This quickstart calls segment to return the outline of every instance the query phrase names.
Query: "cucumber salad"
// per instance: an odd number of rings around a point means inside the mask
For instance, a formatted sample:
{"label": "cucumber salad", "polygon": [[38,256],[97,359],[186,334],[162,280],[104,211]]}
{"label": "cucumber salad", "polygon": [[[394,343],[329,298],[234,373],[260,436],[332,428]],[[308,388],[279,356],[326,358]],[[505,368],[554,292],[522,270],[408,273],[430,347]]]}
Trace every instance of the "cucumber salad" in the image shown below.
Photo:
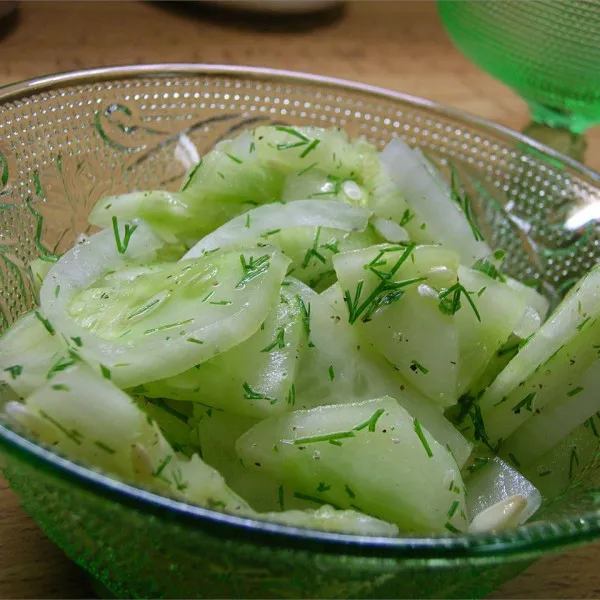
{"label": "cucumber salad", "polygon": [[597,451],[600,401],[600,268],[596,267],[578,282],[551,314],[546,297],[502,272],[504,252],[490,249],[479,228],[468,196],[452,180],[449,184],[423,154],[395,138],[382,152],[361,139],[351,139],[342,131],[303,127],[265,126],[221,142],[189,171],[179,191],[140,191],[101,199],[88,217],[96,232],[81,238],[64,256],[43,255],[30,265],[39,306],[19,318],[0,338],[0,374],[5,385],[4,418],[44,445],[69,458],[120,479],[194,505],[297,527],[373,536],[455,534],[508,528],[526,522],[546,500],[564,491]]}

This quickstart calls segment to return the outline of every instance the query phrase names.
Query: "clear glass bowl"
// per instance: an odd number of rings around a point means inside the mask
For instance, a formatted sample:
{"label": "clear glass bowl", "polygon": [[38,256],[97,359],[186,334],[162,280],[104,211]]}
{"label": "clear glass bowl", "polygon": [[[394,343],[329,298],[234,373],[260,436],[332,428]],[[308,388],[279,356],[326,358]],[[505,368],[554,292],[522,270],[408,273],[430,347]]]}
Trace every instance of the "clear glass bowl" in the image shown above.
{"label": "clear glass bowl", "polygon": [[[0,89],[0,312],[3,329],[34,302],[26,264],[41,253],[66,251],[87,227],[86,216],[98,197],[139,188],[177,187],[185,169],[180,160],[180,136],[185,133],[203,153],[218,141],[244,128],[270,122],[343,127],[352,135],[362,135],[380,147],[399,134],[443,167],[452,163],[465,190],[472,195],[475,212],[492,246],[508,250],[510,274],[529,280],[534,279],[554,298],[600,257],[599,231],[600,177],[570,159],[506,129],[420,99],[393,92],[322,77],[262,69],[198,65],[155,65],[104,69],[53,76]],[[473,535],[383,539],[320,533],[248,520],[178,503],[115,480],[63,459],[0,425],[0,449],[3,454],[5,475],[25,506],[52,539],[114,595],[125,597],[411,597],[475,597],[484,595],[546,552],[599,538],[600,462],[584,469],[566,493],[543,508],[536,521],[513,531]]]}

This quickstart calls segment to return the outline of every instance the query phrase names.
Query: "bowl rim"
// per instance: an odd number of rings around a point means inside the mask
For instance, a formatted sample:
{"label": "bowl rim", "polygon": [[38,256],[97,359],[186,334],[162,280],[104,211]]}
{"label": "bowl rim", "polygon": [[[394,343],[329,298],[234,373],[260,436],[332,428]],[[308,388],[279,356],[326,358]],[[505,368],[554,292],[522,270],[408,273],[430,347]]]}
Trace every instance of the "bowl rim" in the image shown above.
{"label": "bowl rim", "polygon": [[[0,423],[0,446],[6,453],[48,472],[51,476],[118,503],[173,520],[189,528],[198,528],[209,534],[235,541],[248,541],[265,545],[326,553],[420,560],[437,558],[451,561],[463,558],[493,559],[508,556],[532,559],[545,551],[584,543],[600,537],[600,510],[588,513],[578,518],[567,518],[549,523],[540,520],[507,532],[468,534],[453,536],[398,537],[390,538],[331,533],[294,527],[227,514],[183,503],[125,483],[68,460],[34,443]],[[507,140],[526,145],[549,158],[557,160],[593,186],[600,187],[600,174],[553,149],[511,129],[463,111],[425,99],[385,88],[338,78],[287,70],[260,67],[195,63],[159,63],[153,64],[112,66],[63,72],[17,82],[0,87],[0,105],[64,86],[124,78],[129,79],[156,77],[215,75],[239,76],[327,86],[337,89],[364,93],[426,109],[490,132]]]}

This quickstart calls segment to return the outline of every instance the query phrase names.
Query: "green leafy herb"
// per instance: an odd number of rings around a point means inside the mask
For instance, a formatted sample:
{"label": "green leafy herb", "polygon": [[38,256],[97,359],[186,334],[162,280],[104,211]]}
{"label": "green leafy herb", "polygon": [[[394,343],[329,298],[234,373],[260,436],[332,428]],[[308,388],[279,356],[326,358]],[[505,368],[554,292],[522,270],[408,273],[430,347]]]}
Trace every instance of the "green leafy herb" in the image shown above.
{"label": "green leafy herb", "polygon": [[115,454],[116,450],[107,445],[100,441],[95,441],[94,444],[99,448],[105,452],[109,454]]}
{"label": "green leafy herb", "polygon": [[531,392],[525,396],[522,400],[515,405],[512,410],[514,414],[519,414],[523,408],[524,409],[530,412],[533,412],[533,403],[537,395],[537,392]]}
{"label": "green leafy herb", "polygon": [[345,486],[345,491],[348,496],[352,499],[353,499],[357,496],[356,495],[350,487],[349,487],[347,483]]}
{"label": "green leafy herb", "polygon": [[232,302],[227,300],[223,300],[219,301],[210,301],[209,304],[219,306],[227,306],[232,304]]}
{"label": "green leafy herb", "polygon": [[[368,322],[375,311],[398,300],[404,293],[403,288],[426,279],[425,277],[414,278],[402,281],[393,281],[393,278],[402,265],[411,255],[416,245],[410,244],[404,247],[396,246],[380,250],[375,259],[364,267],[370,271],[380,280],[378,284],[365,300],[361,301],[362,292],[364,284],[362,280],[358,282],[353,298],[348,290],[344,291],[344,300],[348,310],[349,321],[352,325],[362,314],[362,322]],[[378,267],[385,265],[387,261],[381,260],[385,253],[402,250],[402,254],[388,271],[381,271]]]}
{"label": "green leafy herb", "polygon": [[300,158],[304,158],[318,146],[320,142],[321,141],[317,139],[313,139],[308,145],[305,149],[300,155]]}
{"label": "green leafy herb", "polygon": [[57,362],[50,368],[47,374],[47,379],[51,379],[57,373],[65,370],[76,363],[78,359],[74,356],[69,356],[68,358],[63,356],[59,358]]}
{"label": "green leafy herb", "polygon": [[202,165],[202,159],[200,159],[200,160],[193,168],[190,172],[187,179],[185,183],[181,189],[182,192],[186,190],[189,186],[194,178],[195,175]]}
{"label": "green leafy herb", "polygon": [[439,293],[438,298],[440,299],[439,308],[442,313],[448,315],[454,315],[461,307],[460,298],[462,294],[466,298],[472,309],[478,321],[481,322],[481,317],[479,312],[469,293],[467,291],[462,284],[457,283]]}
{"label": "green leafy herb", "polygon": [[569,479],[572,479],[574,466],[578,467],[579,465],[579,459],[577,453],[576,447],[574,446],[571,451],[569,465]]}
{"label": "green leafy herb", "polygon": [[297,176],[301,176],[303,175],[315,167],[318,163],[316,162],[303,169],[297,173]]}
{"label": "green leafy herb", "polygon": [[414,372],[420,371],[424,375],[428,374],[429,370],[416,360],[411,360],[409,368]]}
{"label": "green leafy herb", "polygon": [[299,302],[301,313],[302,321],[304,329],[307,339],[310,339],[311,330],[310,326],[311,306],[309,302],[307,307],[304,301],[300,296],[297,296]]}
{"label": "green leafy herb", "polygon": [[333,365],[329,365],[328,371],[330,380],[332,381],[335,379],[335,375],[333,367]]}
{"label": "green leafy herb", "polygon": [[591,417],[584,422],[585,426],[591,429],[595,437],[600,437],[594,421],[594,417]]}
{"label": "green leafy herb", "polygon": [[267,400],[271,402],[271,404],[275,403],[277,400],[276,398],[272,398],[260,392],[253,390],[248,383],[249,382],[244,382],[242,385],[245,393],[243,398],[250,400]]}
{"label": "green leafy herb", "polygon": [[[191,318],[186,320],[167,324],[157,327],[149,329],[144,331],[145,336],[146,335],[175,328],[184,325],[193,321],[193,319]],[[223,301],[226,302],[228,301]]]}
{"label": "green leafy herb", "polygon": [[331,486],[326,484],[325,482],[319,482],[317,489],[317,492],[322,493],[330,490],[331,488]]}
{"label": "green leafy herb", "polygon": [[283,485],[279,485],[278,490],[278,503],[281,511],[284,511],[284,490]]}
{"label": "green leafy herb", "polygon": [[4,369],[4,371],[9,372],[11,376],[12,379],[16,379],[19,375],[20,376],[23,370],[23,366],[21,365],[14,365]]}
{"label": "green leafy herb", "polygon": [[414,430],[422,444],[425,450],[428,457],[433,457],[433,453],[429,444],[425,436],[420,423],[418,419],[414,419],[413,422]]}
{"label": "green leafy herb", "polygon": [[285,331],[283,326],[277,327],[275,338],[272,343],[267,346],[260,351],[263,352],[270,352],[276,348],[281,349],[285,348],[285,343],[284,339]]}
{"label": "green leafy herb", "polygon": [[330,505],[337,510],[341,510],[340,507],[334,504],[330,501],[328,501],[312,496],[299,492],[294,492],[294,497],[298,499],[309,501],[315,503],[319,505],[329,504]]}
{"label": "green leafy herb", "polygon": [[414,214],[411,210],[407,208],[403,213],[399,224],[403,227],[407,224],[413,219],[415,215]]}
{"label": "green leafy herb", "polygon": [[460,533],[460,530],[455,527],[455,526],[448,522],[449,523],[446,523],[444,527],[449,531],[452,533],[456,534]]}
{"label": "green leafy herb", "polygon": [[303,437],[294,439],[293,442],[294,445],[302,445],[322,442],[337,441],[341,439],[351,438],[355,437],[354,431],[343,431],[334,433]]}
{"label": "green leafy herb", "polygon": [[286,401],[288,405],[295,405],[296,399],[296,394],[295,385],[296,384],[292,383],[287,395]]}
{"label": "green leafy herb", "polygon": [[112,216],[112,223],[113,231],[118,252],[123,255],[126,252],[132,236],[138,226],[134,225],[125,224],[123,241],[121,238],[119,230],[118,221],[116,216]]}
{"label": "green leafy herb", "polygon": [[483,241],[484,238],[481,232],[478,228],[473,218],[472,211],[472,205],[470,197],[466,193],[462,195],[459,190],[457,184],[458,176],[454,168],[451,167],[451,197],[461,209],[471,229],[473,235],[476,241]]}
{"label": "green leafy herb", "polygon": [[460,504],[458,500],[454,500],[456,501],[453,501],[448,511],[447,516],[450,520],[453,517]]}
{"label": "green leafy herb", "polygon": [[314,257],[324,264],[326,263],[326,258],[318,251],[319,243],[319,239],[321,231],[321,227],[319,225],[316,229],[312,247],[307,250],[303,261],[301,265],[304,269],[307,267],[311,259]]}
{"label": "green leafy herb", "polygon": [[111,372],[109,368],[104,365],[100,364],[100,366],[101,372],[103,377],[110,380],[111,378]]}
{"label": "green leafy herb", "polygon": [[577,325],[577,330],[580,331],[581,331],[586,324],[591,320],[591,317],[589,316],[582,321],[582,322]]}
{"label": "green leafy herb", "polygon": [[505,282],[506,280],[502,273],[499,270],[492,262],[485,258],[481,258],[473,264],[472,269],[480,272],[495,280]]}
{"label": "green leafy herb", "polygon": [[567,396],[571,397],[576,395],[583,391],[584,389],[583,387],[579,386],[577,386],[577,387],[567,392]]}
{"label": "green leafy herb", "polygon": [[70,387],[64,384],[55,384],[51,386],[52,389],[56,391],[70,391]]}
{"label": "green leafy herb", "polygon": [[83,438],[82,434],[75,429],[70,430],[65,427],[59,422],[46,413],[43,409],[39,411],[40,418],[41,417],[50,423],[60,431],[68,438],[76,444],[81,445]]}
{"label": "green leafy herb", "polygon": [[305,142],[309,143],[309,138],[300,132],[295,129],[291,127],[281,126],[276,126],[276,131],[284,132],[289,134]]}
{"label": "green leafy herb", "polygon": [[250,224],[251,216],[249,213],[246,215],[245,226],[246,228],[250,228]]}
{"label": "green leafy herb", "polygon": [[54,336],[56,332],[54,328],[48,319],[44,318],[39,311],[35,310],[34,313],[35,317],[39,320],[50,335]]}
{"label": "green leafy herb", "polygon": [[74,343],[76,346],[81,347],[83,346],[83,343],[81,337],[77,336],[69,338],[74,342]]}
{"label": "green leafy herb", "polygon": [[171,461],[173,459],[173,455],[167,455],[160,463],[156,470],[151,474],[155,477],[160,477],[162,473],[167,466]]}
{"label": "green leafy herb", "polygon": [[266,272],[270,266],[270,260],[269,255],[264,255],[256,259],[252,256],[248,261],[243,254],[240,257],[240,262],[242,267],[243,275],[239,282],[237,283],[236,288],[241,288],[247,283],[253,280]]}
{"label": "green leafy herb", "polygon": [[384,413],[386,409],[380,408],[375,411],[368,419],[361,423],[353,427],[353,431],[360,431],[363,429],[368,428],[368,432],[375,432],[376,425],[378,420]]}
{"label": "green leafy herb", "polygon": [[58,285],[55,287],[54,294],[56,298],[59,296],[60,292],[60,285]]}
{"label": "green leafy herb", "polygon": [[229,159],[238,164],[243,164],[243,160],[229,153],[225,153],[225,154]]}
{"label": "green leafy herb", "polygon": [[189,337],[185,340],[188,342],[197,344],[201,345],[205,343],[204,342],[194,337]]}

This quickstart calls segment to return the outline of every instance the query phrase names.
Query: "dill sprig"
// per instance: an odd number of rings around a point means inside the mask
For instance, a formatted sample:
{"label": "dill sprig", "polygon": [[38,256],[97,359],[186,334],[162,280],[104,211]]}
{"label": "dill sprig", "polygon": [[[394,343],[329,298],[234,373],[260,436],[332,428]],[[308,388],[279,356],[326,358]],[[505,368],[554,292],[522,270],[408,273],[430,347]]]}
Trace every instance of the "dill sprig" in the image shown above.
{"label": "dill sprig", "polygon": [[285,347],[285,343],[284,338],[285,332],[284,327],[281,326],[277,328],[275,338],[273,342],[261,350],[261,352],[270,352],[275,348],[282,349]]}
{"label": "dill sprig", "polygon": [[454,168],[450,166],[451,170],[451,195],[452,199],[461,209],[471,229],[473,235],[476,241],[484,241],[484,238],[482,234],[474,220],[472,212],[472,205],[470,197],[466,193],[462,195],[458,188],[457,182],[458,176]]}
{"label": "dill sprig", "polygon": [[270,268],[270,260],[269,255],[264,255],[256,259],[252,256],[248,261],[243,254],[239,256],[243,272],[243,276],[237,284],[236,288],[240,288],[257,277],[265,273]]}
{"label": "dill sprig", "polygon": [[321,226],[317,226],[312,247],[307,250],[301,266],[305,269],[308,265],[310,261],[313,257],[317,259],[324,264],[326,263],[326,258],[318,251],[319,243],[319,239],[321,231]]}
{"label": "dill sprig", "polygon": [[125,224],[124,235],[123,240],[121,240],[120,232],[119,231],[118,220],[116,216],[112,216],[112,223],[113,231],[118,252],[123,255],[126,252],[132,236],[138,226],[134,225]]}
{"label": "dill sprig", "polygon": [[512,410],[514,414],[519,414],[523,408],[524,409],[530,412],[533,412],[533,403],[537,395],[537,392],[531,392],[525,396],[522,400],[515,405]]}
{"label": "dill sprig", "polygon": [[[379,280],[378,284],[365,300],[361,301],[364,282],[359,280],[353,298],[349,290],[344,290],[344,300],[348,310],[349,321],[352,325],[362,315],[362,321],[367,322],[374,313],[380,308],[391,304],[401,298],[404,293],[403,288],[426,279],[426,277],[420,277],[399,281],[393,281],[393,278],[401,267],[411,255],[417,244],[412,243],[405,246],[397,246],[380,250],[377,256],[363,268],[374,274]],[[402,250],[402,254],[388,271],[383,271],[378,268],[385,265],[387,261],[381,259],[385,253]]]}
{"label": "dill sprig", "polygon": [[438,298],[440,299],[439,308],[442,313],[448,315],[454,315],[461,307],[461,295],[465,297],[470,305],[478,321],[481,322],[481,317],[479,312],[469,293],[467,291],[461,283],[457,283],[439,293]]}
{"label": "dill sprig", "polygon": [[418,419],[414,419],[413,424],[414,430],[418,437],[425,450],[428,457],[433,457],[433,453],[429,444],[422,429],[421,425]]}
{"label": "dill sprig", "polygon": [[473,264],[472,269],[480,272],[495,280],[505,282],[506,279],[499,269],[489,260],[486,258],[479,259]]}
{"label": "dill sprig", "polygon": [[380,408],[375,411],[368,419],[361,423],[353,427],[353,431],[360,431],[363,429],[368,428],[368,432],[375,432],[376,425],[378,420],[382,416],[386,409]]}
{"label": "dill sprig", "polygon": [[39,311],[35,310],[34,313],[35,317],[39,320],[50,335],[54,336],[56,332],[55,329],[48,319],[44,318]]}
{"label": "dill sprig", "polygon": [[23,366],[21,365],[14,365],[4,369],[4,371],[10,373],[12,379],[16,379],[19,375],[20,376],[23,370]]}
{"label": "dill sprig", "polygon": [[293,442],[294,445],[301,445],[313,443],[324,442],[337,441],[341,439],[351,438],[355,437],[354,431],[343,431],[341,432],[336,432],[332,433],[313,436],[308,436],[294,439]]}
{"label": "dill sprig", "polygon": [[248,400],[268,400],[273,405],[278,399],[270,397],[263,393],[257,391],[251,388],[248,382],[243,382],[242,386],[244,390],[244,398]]}

